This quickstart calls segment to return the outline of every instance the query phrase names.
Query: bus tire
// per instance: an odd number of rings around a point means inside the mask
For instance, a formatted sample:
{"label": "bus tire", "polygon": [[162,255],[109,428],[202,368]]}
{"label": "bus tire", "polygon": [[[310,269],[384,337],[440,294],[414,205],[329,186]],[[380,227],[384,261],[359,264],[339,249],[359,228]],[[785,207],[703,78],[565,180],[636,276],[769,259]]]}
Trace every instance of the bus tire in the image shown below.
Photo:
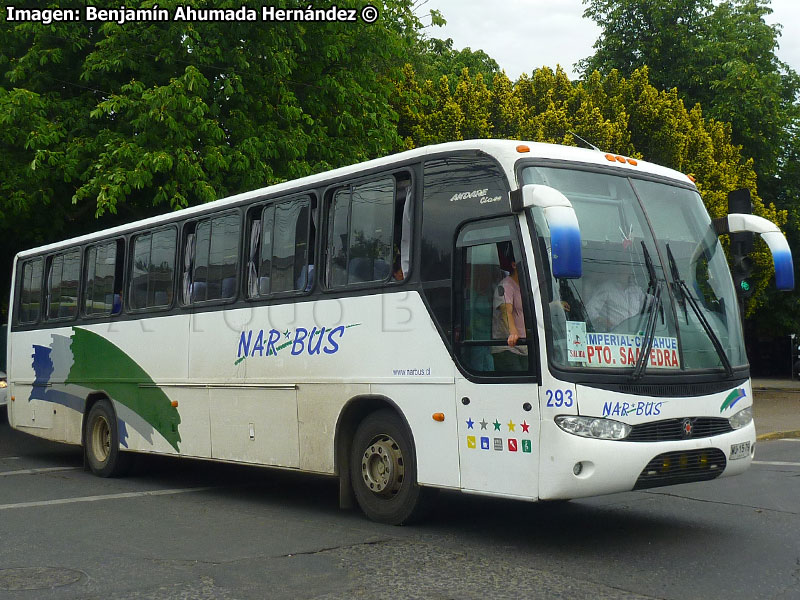
{"label": "bus tire", "polygon": [[410,434],[404,424],[394,411],[385,409],[370,413],[358,426],[353,439],[350,467],[351,482],[357,502],[366,516],[372,520],[387,524],[400,525],[412,522],[424,516],[435,490],[420,487],[417,483],[416,463]]}
{"label": "bus tire", "polygon": [[119,442],[119,436],[116,415],[109,400],[100,400],[93,405],[87,418],[85,436],[85,451],[87,462],[92,473],[101,477],[114,477],[124,475],[130,465],[131,457],[120,451]]}

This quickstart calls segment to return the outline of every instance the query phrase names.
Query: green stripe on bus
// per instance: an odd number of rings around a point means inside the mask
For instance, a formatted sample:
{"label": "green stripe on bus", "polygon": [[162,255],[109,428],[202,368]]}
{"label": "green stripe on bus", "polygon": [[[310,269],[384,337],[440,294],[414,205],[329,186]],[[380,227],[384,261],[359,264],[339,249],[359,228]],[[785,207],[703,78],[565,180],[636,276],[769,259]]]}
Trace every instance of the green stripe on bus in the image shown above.
{"label": "green stripe on bus", "polygon": [[[114,344],[101,336],[82,328],[73,328],[72,343],[71,348],[74,361],[65,383],[81,384],[84,380],[99,379],[109,381],[104,386],[104,390],[114,400],[125,406],[141,417],[166,439],[173,448],[178,452],[181,439],[178,428],[181,421],[179,413],[165,393],[159,387],[139,388],[139,384],[156,384],[146,371],[134,360]],[[127,379],[138,383],[124,383]]]}

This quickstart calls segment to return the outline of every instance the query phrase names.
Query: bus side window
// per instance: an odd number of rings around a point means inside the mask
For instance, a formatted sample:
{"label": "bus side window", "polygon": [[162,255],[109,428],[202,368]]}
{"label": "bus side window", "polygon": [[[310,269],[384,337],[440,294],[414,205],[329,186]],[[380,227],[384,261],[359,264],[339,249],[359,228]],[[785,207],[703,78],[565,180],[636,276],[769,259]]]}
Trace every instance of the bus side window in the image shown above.
{"label": "bus side window", "polygon": [[132,309],[165,308],[172,305],[174,284],[176,248],[177,242],[177,234],[174,228],[170,227],[165,229],[138,235],[133,239],[133,254],[131,266],[129,303]]}
{"label": "bus side window", "polygon": [[[493,300],[497,287],[504,275],[500,265],[495,244],[484,244],[464,248],[462,277],[463,301],[462,311],[463,319],[460,330],[463,342],[486,342],[492,339],[492,329],[494,318]],[[495,370],[491,347],[487,345],[463,345],[460,358],[469,369],[479,372],[490,372]]]}
{"label": "bus side window", "polygon": [[88,316],[106,316],[119,314],[121,310],[121,302],[124,244],[121,239],[91,246],[86,250],[83,286],[84,286],[84,314]]}
{"label": "bus side window", "polygon": [[411,226],[413,207],[411,200],[411,178],[408,172],[402,171],[376,180],[359,183],[334,191],[327,204],[328,216],[328,229],[326,255],[326,281],[329,287],[378,282],[402,281],[410,270]]}
{"label": "bus side window", "polygon": [[349,250],[348,259],[348,283],[379,281],[388,279],[392,260],[392,231],[394,188],[394,177],[387,177],[376,181],[353,186],[350,210]]}
{"label": "bus side window", "polygon": [[308,282],[310,202],[307,198],[278,203],[275,207],[272,246],[271,277],[270,284],[272,293],[303,291]]}
{"label": "bus side window", "polygon": [[21,290],[19,298],[19,323],[24,324],[36,323],[39,320],[42,291],[43,267],[44,262],[42,258],[38,258],[24,262],[22,270],[22,276],[20,284]]}
{"label": "bus side window", "polygon": [[78,248],[50,257],[46,302],[47,308],[47,316],[48,320],[74,319],[78,312],[78,295],[80,275],[81,252]]}
{"label": "bus side window", "polygon": [[249,234],[248,257],[246,272],[248,297],[253,298],[267,296],[272,294],[310,291],[313,285],[314,265],[310,262],[313,258],[314,228],[311,217],[311,197],[305,197],[276,202],[260,208],[260,213],[253,211],[249,214],[250,230]]}
{"label": "bus side window", "polygon": [[182,292],[184,303],[188,299],[190,303],[209,301],[230,300],[236,297],[236,285],[238,268],[241,221],[239,212],[232,212],[216,217],[208,218],[187,226],[184,241],[184,256]]}

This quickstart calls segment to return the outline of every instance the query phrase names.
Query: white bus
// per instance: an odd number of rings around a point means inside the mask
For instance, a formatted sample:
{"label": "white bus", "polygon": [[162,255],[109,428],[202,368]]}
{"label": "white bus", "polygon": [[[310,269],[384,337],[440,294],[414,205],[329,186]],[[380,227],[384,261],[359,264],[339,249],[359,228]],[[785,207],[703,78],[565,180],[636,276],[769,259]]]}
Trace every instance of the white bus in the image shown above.
{"label": "white bus", "polygon": [[718,234],[746,230],[760,232],[773,251],[778,287],[793,288],[791,254],[779,228],[758,217],[737,214],[712,222],[690,177],[643,161],[577,148],[502,140],[474,140],[421,148],[19,253],[14,264],[8,343],[9,421],[14,428],[47,439],[83,445],[87,466],[100,477],[121,474],[134,451],[266,466],[338,476],[342,507],[357,502],[369,518],[397,525],[417,517],[436,488],[531,501],[574,498],[741,474],[751,462],[755,441],[750,380],[736,295]]}

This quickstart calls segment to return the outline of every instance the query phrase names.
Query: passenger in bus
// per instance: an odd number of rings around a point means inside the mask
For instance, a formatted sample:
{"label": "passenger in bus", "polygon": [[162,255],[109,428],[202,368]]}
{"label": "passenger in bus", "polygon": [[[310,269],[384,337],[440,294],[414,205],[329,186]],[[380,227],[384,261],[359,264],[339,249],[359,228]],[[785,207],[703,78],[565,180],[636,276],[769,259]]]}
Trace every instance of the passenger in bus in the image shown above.
{"label": "passenger in bus", "polygon": [[625,283],[613,278],[607,279],[600,285],[586,306],[587,316],[595,331],[600,332],[612,331],[617,325],[641,312],[647,296],[638,284],[634,275],[630,274]]}
{"label": "passenger in bus", "polygon": [[496,371],[526,371],[528,367],[528,349],[526,345],[518,345],[518,341],[526,336],[521,294],[517,264],[512,255],[510,259],[510,274],[500,281],[496,289],[493,305],[493,311],[492,334],[494,339],[501,339],[506,338],[508,346],[499,346],[491,347]]}
{"label": "passenger in bus", "polygon": [[313,263],[308,265],[304,265],[301,269],[300,274],[296,282],[296,290],[309,291],[312,289],[314,283],[315,267]]}

